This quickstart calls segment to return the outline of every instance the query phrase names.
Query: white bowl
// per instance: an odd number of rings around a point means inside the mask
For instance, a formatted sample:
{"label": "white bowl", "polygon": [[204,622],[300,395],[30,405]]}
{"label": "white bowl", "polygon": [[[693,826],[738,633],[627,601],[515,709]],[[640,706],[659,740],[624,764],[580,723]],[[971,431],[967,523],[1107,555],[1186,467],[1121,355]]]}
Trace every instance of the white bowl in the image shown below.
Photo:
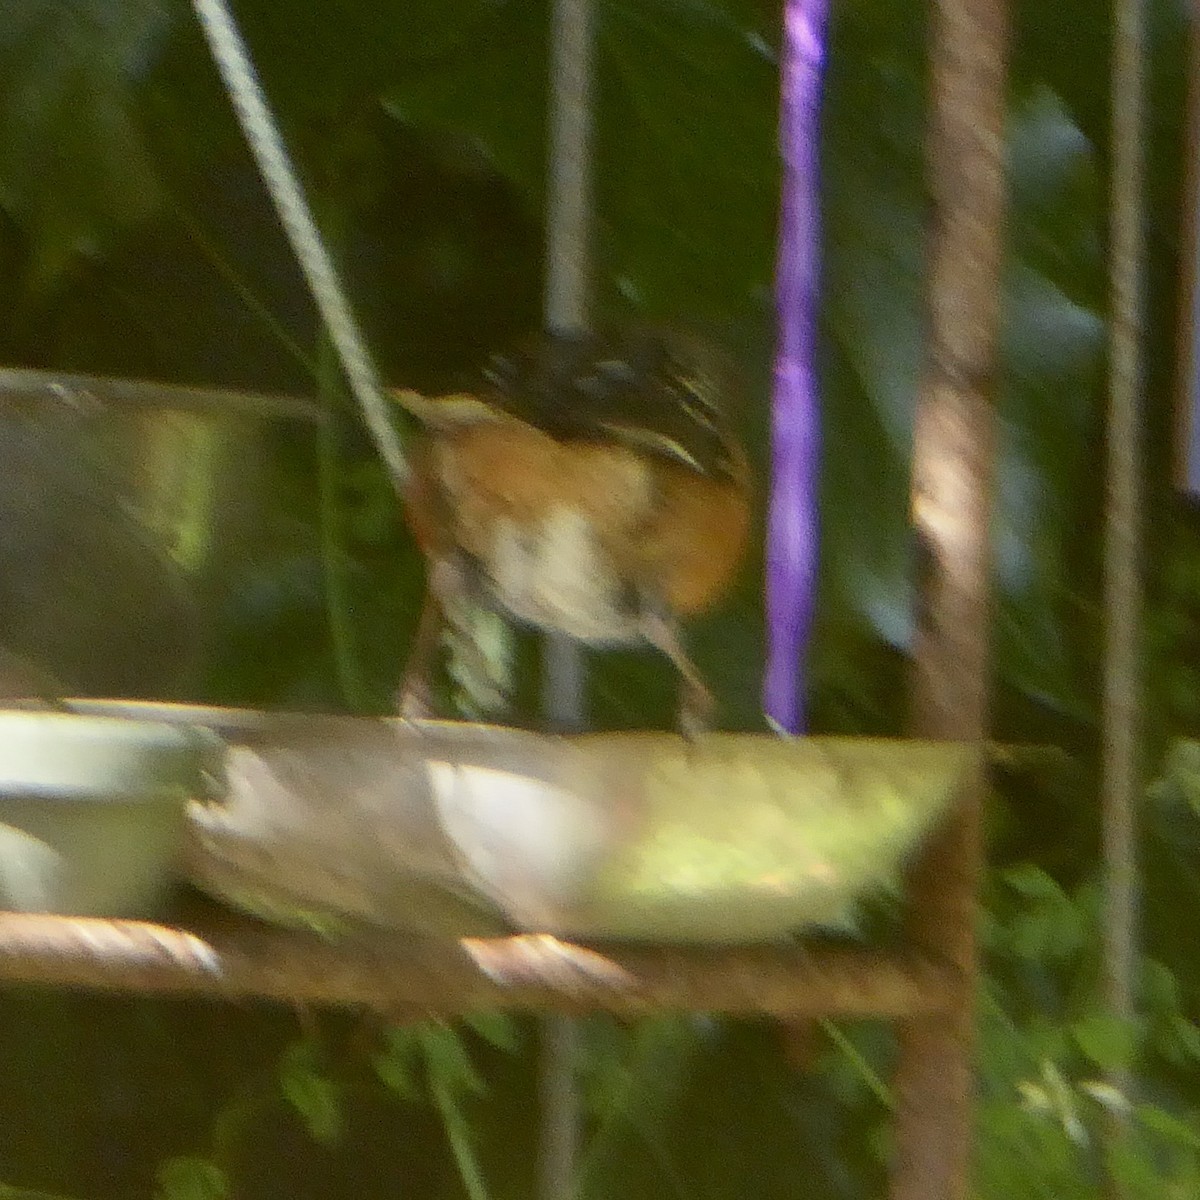
{"label": "white bowl", "polygon": [[898,883],[907,858],[953,803],[975,751],[957,744],[862,738],[781,738],[750,734],[711,734],[690,745],[674,734],[634,733],[551,736],[477,724],[209,711],[200,715],[232,743],[225,797],[216,803],[193,805],[186,865],[193,881],[219,897],[271,919],[329,928],[362,922],[464,935],[469,929],[452,925],[467,911],[439,902],[464,899],[519,929],[587,939],[716,943],[770,940],[800,929],[846,923],[860,898]]}
{"label": "white bowl", "polygon": [[74,915],[139,917],[152,915],[170,892],[189,799],[210,794],[221,771],[222,744],[205,731],[156,722],[54,712],[0,711],[0,906],[9,910],[53,912]]}

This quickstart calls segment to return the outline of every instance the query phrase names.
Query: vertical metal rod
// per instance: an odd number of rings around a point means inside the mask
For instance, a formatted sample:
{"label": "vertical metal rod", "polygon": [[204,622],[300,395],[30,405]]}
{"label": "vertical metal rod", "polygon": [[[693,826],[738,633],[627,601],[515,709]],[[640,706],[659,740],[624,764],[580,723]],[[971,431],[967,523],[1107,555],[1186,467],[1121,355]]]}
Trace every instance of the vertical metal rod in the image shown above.
{"label": "vertical metal rod", "polygon": [[[554,0],[551,52],[546,241],[545,250],[544,319],[548,331],[565,332],[587,329],[590,264],[593,37],[592,0]],[[546,719],[558,729],[578,729],[586,726],[585,667],[579,646],[569,639],[552,634],[545,639],[543,667],[543,708]]]}
{"label": "vertical metal rod", "polygon": [[927,848],[910,880],[910,936],[921,948],[955,965],[961,981],[949,1016],[902,1023],[895,1086],[898,1101],[890,1200],[964,1200],[970,1193],[970,1152],[972,1123],[976,889],[982,853],[983,743],[986,736],[991,599],[991,538],[996,429],[992,393],[997,361],[1005,203],[1005,104],[1009,13],[1005,0],[933,0],[930,25],[931,109],[925,156],[932,209],[926,258],[927,341],[914,425],[912,517],[923,566],[913,681],[913,723],[919,735],[973,742],[981,749],[960,806]]}
{"label": "vertical metal rod", "polygon": [[573,1200],[576,1194],[581,1156],[581,1136],[582,1116],[576,1070],[580,1046],[579,1031],[575,1019],[563,1016],[549,1016],[542,1019],[542,1061],[540,1094],[541,1116],[538,1173],[540,1200]]}
{"label": "vertical metal rod", "polygon": [[544,721],[555,732],[572,732],[584,729],[587,723],[586,684],[586,663],[578,645],[571,638],[548,632],[543,640],[542,677],[542,705]]}
{"label": "vertical metal rod", "polygon": [[[1139,788],[1138,740],[1140,725],[1139,631],[1141,606],[1140,397],[1142,382],[1140,339],[1143,322],[1141,266],[1143,254],[1143,94],[1144,42],[1142,0],[1115,0],[1113,71],[1111,83],[1112,159],[1110,194],[1110,277],[1111,305],[1104,576],[1106,631],[1104,670],[1102,820],[1105,867],[1105,994],[1112,1015],[1130,1022],[1135,1016],[1133,977],[1136,966],[1137,855],[1133,813]],[[1109,1081],[1124,1092],[1130,1082],[1126,1071],[1116,1071]],[[1109,1125],[1110,1149],[1123,1133],[1122,1121]],[[1106,1194],[1116,1198],[1124,1192],[1110,1176]]]}
{"label": "vertical metal rod", "polygon": [[[592,214],[591,175],[593,12],[591,0],[555,0],[552,17],[544,315],[546,328],[555,333],[587,328]],[[578,1025],[570,1017],[552,1016],[544,1019],[541,1088],[542,1113],[539,1176],[540,1200],[572,1200],[577,1190],[582,1118],[576,1072],[579,1053]],[[586,727],[586,667],[580,647],[569,639],[552,633],[544,639],[542,677],[543,716],[551,727],[564,731]]]}
{"label": "vertical metal rod", "polygon": [[587,328],[590,267],[592,103],[593,17],[592,0],[554,0],[551,54],[544,318],[549,330],[568,330]]}

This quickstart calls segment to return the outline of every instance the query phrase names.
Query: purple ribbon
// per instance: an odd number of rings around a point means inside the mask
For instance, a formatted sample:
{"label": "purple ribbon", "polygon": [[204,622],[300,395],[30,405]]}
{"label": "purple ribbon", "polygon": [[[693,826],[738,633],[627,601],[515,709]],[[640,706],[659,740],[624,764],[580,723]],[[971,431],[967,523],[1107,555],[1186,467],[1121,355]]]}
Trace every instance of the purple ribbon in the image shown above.
{"label": "purple ribbon", "polygon": [[780,148],[784,166],[775,287],[777,331],[772,408],[772,479],[766,550],[767,659],[762,701],[767,719],[782,732],[798,734],[804,726],[803,674],[815,600],[818,541],[818,456],[820,441],[816,355],[820,259],[819,168],[819,121],[825,33],[829,0],[787,0],[781,78]]}

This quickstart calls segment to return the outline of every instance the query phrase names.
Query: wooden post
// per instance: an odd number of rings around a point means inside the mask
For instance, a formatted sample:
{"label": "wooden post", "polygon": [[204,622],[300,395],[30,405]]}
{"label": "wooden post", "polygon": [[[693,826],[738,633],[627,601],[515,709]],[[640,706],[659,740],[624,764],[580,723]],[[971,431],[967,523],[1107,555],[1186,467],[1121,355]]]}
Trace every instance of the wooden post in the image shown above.
{"label": "wooden post", "polygon": [[[914,429],[913,518],[920,553],[921,591],[913,687],[913,729],[922,736],[982,742],[986,735],[990,609],[990,541],[996,430],[992,401],[1000,302],[1005,198],[1005,90],[1008,17],[1004,0],[934,0],[931,16],[931,115],[927,146],[927,171],[931,197],[927,260],[927,345]],[[958,994],[949,1019],[917,1019],[902,1023],[896,1082],[898,1104],[891,1200],[961,1200],[968,1195],[973,1092],[972,1047],[976,958],[975,905],[981,854],[981,811],[984,788],[982,753],[957,813],[927,850],[911,879],[911,936],[921,949],[943,958],[958,971]]]}

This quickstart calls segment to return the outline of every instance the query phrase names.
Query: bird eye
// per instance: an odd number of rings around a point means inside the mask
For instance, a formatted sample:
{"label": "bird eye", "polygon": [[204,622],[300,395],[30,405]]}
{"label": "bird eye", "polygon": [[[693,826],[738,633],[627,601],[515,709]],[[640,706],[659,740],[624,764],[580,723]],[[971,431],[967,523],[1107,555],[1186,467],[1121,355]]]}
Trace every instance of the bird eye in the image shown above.
{"label": "bird eye", "polygon": [[630,385],[637,384],[637,375],[629,363],[621,359],[607,359],[596,364],[596,370],[601,374],[614,381]]}
{"label": "bird eye", "polygon": [[600,379],[598,375],[591,373],[575,379],[575,386],[579,391],[593,399],[597,399],[605,394],[605,388],[604,381]]}

